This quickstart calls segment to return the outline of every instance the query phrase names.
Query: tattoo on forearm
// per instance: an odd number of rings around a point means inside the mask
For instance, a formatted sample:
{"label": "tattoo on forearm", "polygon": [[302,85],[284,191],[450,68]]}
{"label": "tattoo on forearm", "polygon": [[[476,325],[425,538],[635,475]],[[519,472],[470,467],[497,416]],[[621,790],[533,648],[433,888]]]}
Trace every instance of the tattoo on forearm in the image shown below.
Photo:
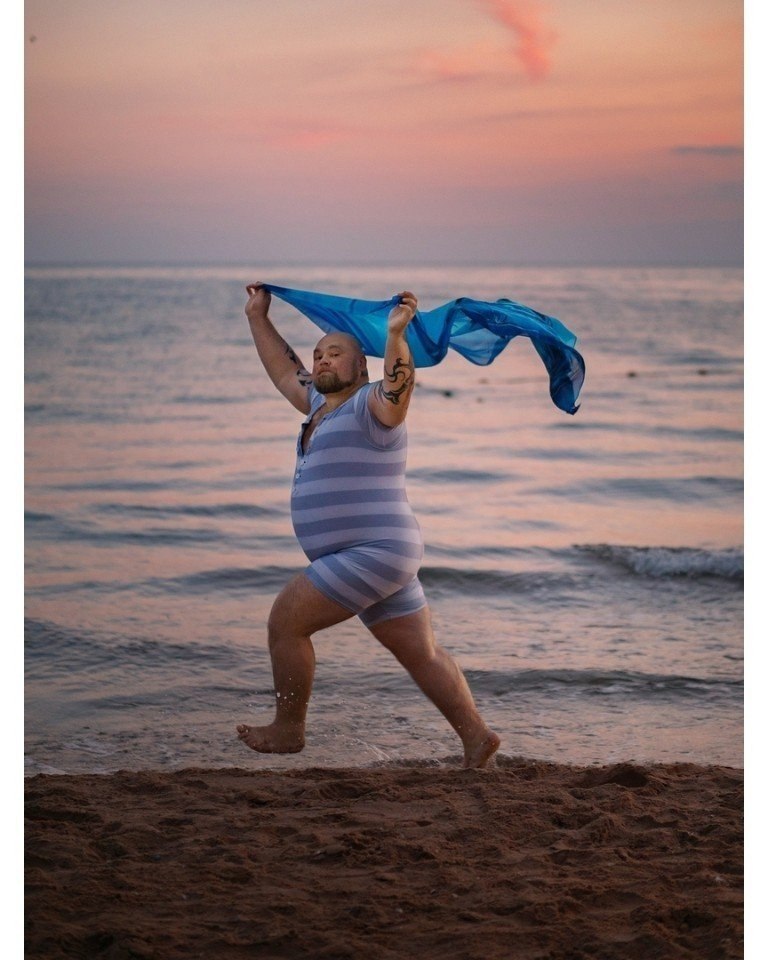
{"label": "tattoo on forearm", "polygon": [[399,405],[401,397],[408,394],[414,383],[415,367],[411,356],[406,361],[398,357],[390,371],[384,366],[385,377],[388,382],[388,388],[385,388],[384,381],[380,381],[376,387],[379,397],[390,402],[395,405]]}

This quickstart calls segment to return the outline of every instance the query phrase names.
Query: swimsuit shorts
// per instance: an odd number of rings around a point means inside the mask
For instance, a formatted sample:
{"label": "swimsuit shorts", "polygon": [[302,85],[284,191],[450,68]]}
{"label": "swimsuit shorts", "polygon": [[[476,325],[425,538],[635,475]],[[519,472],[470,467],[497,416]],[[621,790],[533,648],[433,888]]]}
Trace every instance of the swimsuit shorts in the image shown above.
{"label": "swimsuit shorts", "polygon": [[[387,620],[412,614],[425,607],[427,603],[421,583],[416,575],[407,569],[414,561],[403,563],[402,556],[393,556],[391,551],[374,543],[348,548],[315,559],[304,571],[309,580],[326,596],[358,615],[367,628]],[[401,551],[403,544],[397,544]],[[398,565],[392,565],[393,559]]]}

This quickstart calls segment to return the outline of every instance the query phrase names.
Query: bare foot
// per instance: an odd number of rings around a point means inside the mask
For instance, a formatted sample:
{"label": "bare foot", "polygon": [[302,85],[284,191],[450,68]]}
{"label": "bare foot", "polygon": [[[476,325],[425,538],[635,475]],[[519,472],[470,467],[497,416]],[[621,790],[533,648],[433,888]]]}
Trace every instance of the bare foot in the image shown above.
{"label": "bare foot", "polygon": [[303,733],[293,730],[278,727],[274,724],[258,727],[241,724],[237,726],[238,737],[248,746],[257,752],[274,753],[294,753],[299,752],[305,747]]}
{"label": "bare foot", "polygon": [[497,750],[501,742],[499,737],[493,732],[487,729],[477,739],[465,744],[464,768],[484,768],[488,762]]}

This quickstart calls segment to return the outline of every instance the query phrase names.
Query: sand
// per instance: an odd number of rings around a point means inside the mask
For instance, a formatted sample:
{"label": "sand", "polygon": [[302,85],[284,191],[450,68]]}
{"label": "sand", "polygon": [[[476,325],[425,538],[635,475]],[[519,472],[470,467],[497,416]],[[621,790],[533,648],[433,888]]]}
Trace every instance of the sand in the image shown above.
{"label": "sand", "polygon": [[26,780],[26,958],[198,958],[383,958],[475,958],[479,960],[612,958],[734,958],[742,956],[742,770],[688,765],[577,767],[502,757],[492,770],[466,771],[445,765],[303,770],[280,772],[245,769],[190,769],[174,772],[121,772],[110,775],[40,775]]}

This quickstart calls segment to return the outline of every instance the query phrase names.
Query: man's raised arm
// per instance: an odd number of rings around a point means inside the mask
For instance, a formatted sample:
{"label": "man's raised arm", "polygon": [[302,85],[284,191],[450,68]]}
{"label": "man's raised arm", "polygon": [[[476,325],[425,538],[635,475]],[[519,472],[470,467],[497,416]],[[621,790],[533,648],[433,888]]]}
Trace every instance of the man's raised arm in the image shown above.
{"label": "man's raised arm", "polygon": [[309,387],[312,382],[311,376],[293,350],[276,330],[268,316],[271,294],[258,283],[245,287],[249,296],[245,311],[259,356],[269,377],[280,392],[300,411],[305,414],[310,411]]}
{"label": "man's raised arm", "polygon": [[388,333],[385,350],[383,379],[375,384],[368,397],[369,408],[376,418],[385,425],[394,427],[404,421],[415,383],[415,369],[410,349],[404,332],[416,313],[417,299],[410,291],[404,291],[400,296],[400,302],[390,313],[388,320]]}

